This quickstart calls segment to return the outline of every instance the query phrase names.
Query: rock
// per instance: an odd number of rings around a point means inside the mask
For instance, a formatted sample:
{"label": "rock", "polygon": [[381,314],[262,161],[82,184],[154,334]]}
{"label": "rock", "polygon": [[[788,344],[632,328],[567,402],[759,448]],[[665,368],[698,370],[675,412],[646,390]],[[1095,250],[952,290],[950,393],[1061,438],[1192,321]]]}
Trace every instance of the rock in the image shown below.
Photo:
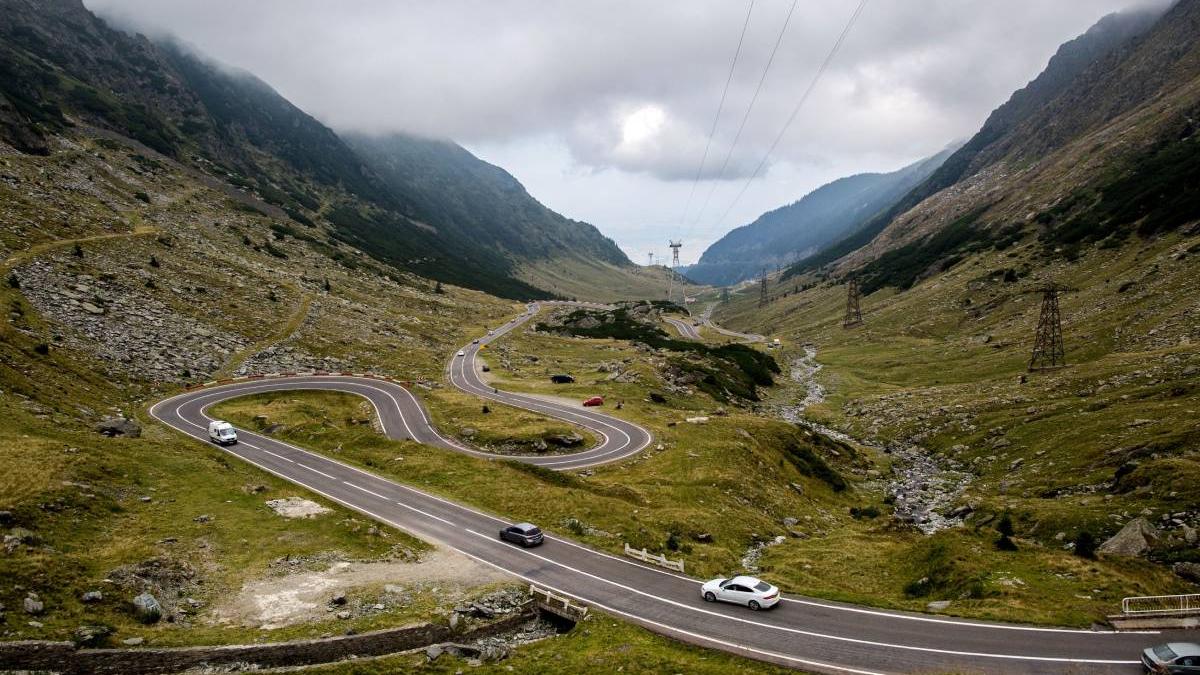
{"label": "rock", "polygon": [[143,623],[148,624],[154,623],[161,619],[163,612],[162,607],[158,600],[151,593],[142,593],[133,599],[132,603],[134,608],[134,613],[136,618]]}
{"label": "rock", "polygon": [[1200,539],[1200,535],[1196,529],[1185,524],[1181,526],[1185,542],[1189,545],[1195,546]]}
{"label": "rock", "polygon": [[784,517],[781,522],[786,528],[790,528],[798,524],[799,520],[793,517]]}
{"label": "rock", "polygon": [[960,505],[950,511],[947,515],[951,518],[962,518],[971,513],[973,509],[970,505]]}
{"label": "rock", "polygon": [[203,514],[196,517],[192,520],[197,523],[206,523],[211,522],[212,518],[209,514]]}
{"label": "rock", "polygon": [[1158,530],[1143,517],[1132,519],[1115,535],[1106,541],[1099,547],[1098,551],[1105,554],[1125,556],[1139,556],[1148,551],[1159,540]]}
{"label": "rock", "polygon": [[584,437],[577,433],[573,432],[569,434],[549,436],[545,440],[550,443],[565,448],[575,447],[581,445],[584,441]]}
{"label": "rock", "polygon": [[951,604],[951,600],[940,600],[938,601],[932,601],[926,604],[926,610],[930,612],[940,612],[946,610]]}
{"label": "rock", "polygon": [[693,539],[698,542],[703,543],[710,543],[713,541],[713,537],[711,533],[703,532],[705,533],[698,533],[694,535]]}
{"label": "rock", "polygon": [[143,644],[145,640],[143,637],[133,637],[122,640],[122,644],[129,646],[137,646]]}
{"label": "rock", "polygon": [[788,485],[797,493],[803,495],[805,491],[803,485],[793,482]]}
{"label": "rock", "polygon": [[340,611],[335,614],[337,619],[343,620],[347,620],[351,618],[351,613],[348,611]]}
{"label": "rock", "polygon": [[40,541],[37,535],[33,532],[25,528],[19,527],[13,527],[4,538],[6,543],[10,542],[29,545],[35,545]]}
{"label": "rock", "polygon": [[330,604],[336,606],[344,606],[347,602],[347,598],[345,592],[339,592],[333,596],[330,600]]}
{"label": "rock", "polygon": [[806,532],[796,529],[789,529],[788,534],[793,538],[802,539],[806,539],[810,536]]}
{"label": "rock", "polygon": [[0,512],[0,526],[7,526],[11,525],[14,520],[14,517],[11,511],[4,510]]}
{"label": "rock", "polygon": [[43,613],[45,608],[43,602],[38,598],[36,594],[30,594],[24,599],[23,604],[24,611],[28,614],[33,615],[39,615]]}
{"label": "rock", "polygon": [[469,427],[465,427],[460,430],[460,435],[465,438],[472,438],[478,434],[478,430],[474,428]]}
{"label": "rock", "polygon": [[652,402],[657,403],[666,403],[666,398],[662,394],[655,392],[649,392],[649,398]]}
{"label": "rock", "polygon": [[456,610],[456,612],[452,612],[449,618],[449,628],[452,630],[457,630],[459,622],[459,614]]}
{"label": "rock", "polygon": [[78,627],[73,631],[72,640],[77,646],[84,647],[93,647],[97,646],[101,643],[110,635],[114,632],[111,627],[102,625],[83,625]]}
{"label": "rock", "polygon": [[128,418],[117,416],[110,416],[102,419],[95,427],[96,431],[108,437],[125,436],[132,438],[140,437],[141,433],[141,426],[135,421]]}
{"label": "rock", "polygon": [[691,417],[685,418],[685,422],[693,424],[707,424],[710,418],[706,416],[697,416],[695,417]]}
{"label": "rock", "polygon": [[93,590],[84,593],[81,597],[81,601],[85,603],[91,603],[100,602],[103,598],[101,591]]}
{"label": "rock", "polygon": [[445,651],[440,645],[431,645],[426,648],[425,653],[426,657],[431,661],[437,660]]}
{"label": "rock", "polygon": [[83,302],[79,305],[82,309],[90,314],[97,315],[101,315],[105,313],[104,309],[93,304],[89,302]]}
{"label": "rock", "polygon": [[1191,582],[1200,584],[1200,563],[1190,562],[1177,562],[1172,567],[1172,571],[1178,576]]}

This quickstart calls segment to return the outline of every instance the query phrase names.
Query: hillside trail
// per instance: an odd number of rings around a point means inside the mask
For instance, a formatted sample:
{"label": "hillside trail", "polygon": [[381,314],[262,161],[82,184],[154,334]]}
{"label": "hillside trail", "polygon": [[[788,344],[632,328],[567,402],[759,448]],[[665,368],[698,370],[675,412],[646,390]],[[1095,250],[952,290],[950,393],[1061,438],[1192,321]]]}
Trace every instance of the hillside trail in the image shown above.
{"label": "hillside trail", "polygon": [[816,359],[817,351],[815,345],[805,344],[803,355],[792,359],[790,371],[790,380],[805,390],[804,396],[797,403],[776,406],[776,414],[786,421],[820,433],[831,438],[889,456],[891,461],[891,474],[881,481],[869,481],[863,485],[868,488],[881,487],[893,505],[894,517],[899,521],[911,524],[925,534],[960,525],[965,514],[951,516],[955,504],[973,477],[956,464],[935,455],[920,446],[894,442],[880,446],[808,419],[804,414],[807,409],[826,401],[827,389],[816,377],[823,367]]}

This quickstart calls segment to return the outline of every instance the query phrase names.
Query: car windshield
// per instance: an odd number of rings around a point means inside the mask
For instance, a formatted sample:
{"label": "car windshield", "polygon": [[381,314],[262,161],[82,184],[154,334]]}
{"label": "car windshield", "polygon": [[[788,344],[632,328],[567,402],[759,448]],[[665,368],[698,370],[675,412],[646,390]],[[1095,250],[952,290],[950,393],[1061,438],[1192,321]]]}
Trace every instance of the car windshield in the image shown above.
{"label": "car windshield", "polygon": [[765,582],[760,581],[759,583],[754,586],[754,589],[760,592],[764,592],[770,590],[771,586]]}
{"label": "car windshield", "polygon": [[1173,661],[1177,656],[1173,650],[1171,650],[1169,646],[1164,644],[1164,645],[1155,646],[1153,650],[1156,655],[1157,656],[1164,661]]}
{"label": "car windshield", "polygon": [[531,536],[541,534],[541,530],[536,527],[532,527],[525,530],[524,533]]}

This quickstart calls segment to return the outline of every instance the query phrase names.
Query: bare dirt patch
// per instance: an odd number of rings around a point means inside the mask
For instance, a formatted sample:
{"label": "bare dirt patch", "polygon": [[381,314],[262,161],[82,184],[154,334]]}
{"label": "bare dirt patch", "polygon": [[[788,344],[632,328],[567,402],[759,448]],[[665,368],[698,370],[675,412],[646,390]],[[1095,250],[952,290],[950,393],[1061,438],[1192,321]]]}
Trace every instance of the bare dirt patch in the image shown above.
{"label": "bare dirt patch", "polygon": [[257,579],[247,583],[235,597],[213,609],[212,619],[215,623],[272,629],[329,617],[331,598],[362,588],[383,587],[382,604],[405,604],[410,593],[438,586],[438,594],[450,602],[455,601],[469,589],[511,579],[498,571],[450,550],[437,549],[422,555],[418,561],[336,561],[322,571],[309,571]]}
{"label": "bare dirt patch", "polygon": [[275,513],[285,518],[313,518],[331,512],[331,510],[313,501],[299,497],[292,496],[287,498],[270,500],[265,503]]}

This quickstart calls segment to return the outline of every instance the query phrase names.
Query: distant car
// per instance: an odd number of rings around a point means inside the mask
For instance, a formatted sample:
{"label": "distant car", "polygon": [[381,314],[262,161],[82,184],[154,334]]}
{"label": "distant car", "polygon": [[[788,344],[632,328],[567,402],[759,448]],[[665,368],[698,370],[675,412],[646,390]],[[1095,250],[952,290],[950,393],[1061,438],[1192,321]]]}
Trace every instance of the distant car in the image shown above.
{"label": "distant car", "polygon": [[465,352],[464,350],[459,350],[457,353],[458,358],[459,357],[461,357],[465,356]]}
{"label": "distant car", "polygon": [[1200,644],[1192,643],[1172,642],[1144,649],[1142,656],[1142,663],[1147,673],[1168,674],[1200,673]]}
{"label": "distant car", "polygon": [[478,339],[474,339],[472,342],[472,344],[479,344],[480,340]]}
{"label": "distant car", "polygon": [[551,381],[556,384],[564,384],[576,382],[573,376],[566,374],[557,374],[550,377]]}
{"label": "distant car", "polygon": [[221,445],[231,445],[237,443],[237,436],[236,431],[232,425],[228,422],[219,420],[212,420],[208,426],[208,434],[211,442]]}
{"label": "distant car", "polygon": [[489,336],[494,334],[495,331],[493,330],[489,330],[487,334],[489,335]]}
{"label": "distant car", "polygon": [[780,600],[780,593],[778,588],[754,577],[746,576],[738,576],[728,579],[720,578],[709,581],[701,586],[701,595],[704,600],[710,602],[720,601],[744,605],[753,610],[769,608],[777,604]]}
{"label": "distant car", "polygon": [[594,396],[583,401],[582,405],[586,407],[602,406],[604,402],[603,397],[599,396]]}
{"label": "distant car", "polygon": [[537,526],[530,523],[517,523],[500,530],[499,535],[501,540],[519,544],[524,547],[528,547],[540,545],[544,542],[544,534]]}

